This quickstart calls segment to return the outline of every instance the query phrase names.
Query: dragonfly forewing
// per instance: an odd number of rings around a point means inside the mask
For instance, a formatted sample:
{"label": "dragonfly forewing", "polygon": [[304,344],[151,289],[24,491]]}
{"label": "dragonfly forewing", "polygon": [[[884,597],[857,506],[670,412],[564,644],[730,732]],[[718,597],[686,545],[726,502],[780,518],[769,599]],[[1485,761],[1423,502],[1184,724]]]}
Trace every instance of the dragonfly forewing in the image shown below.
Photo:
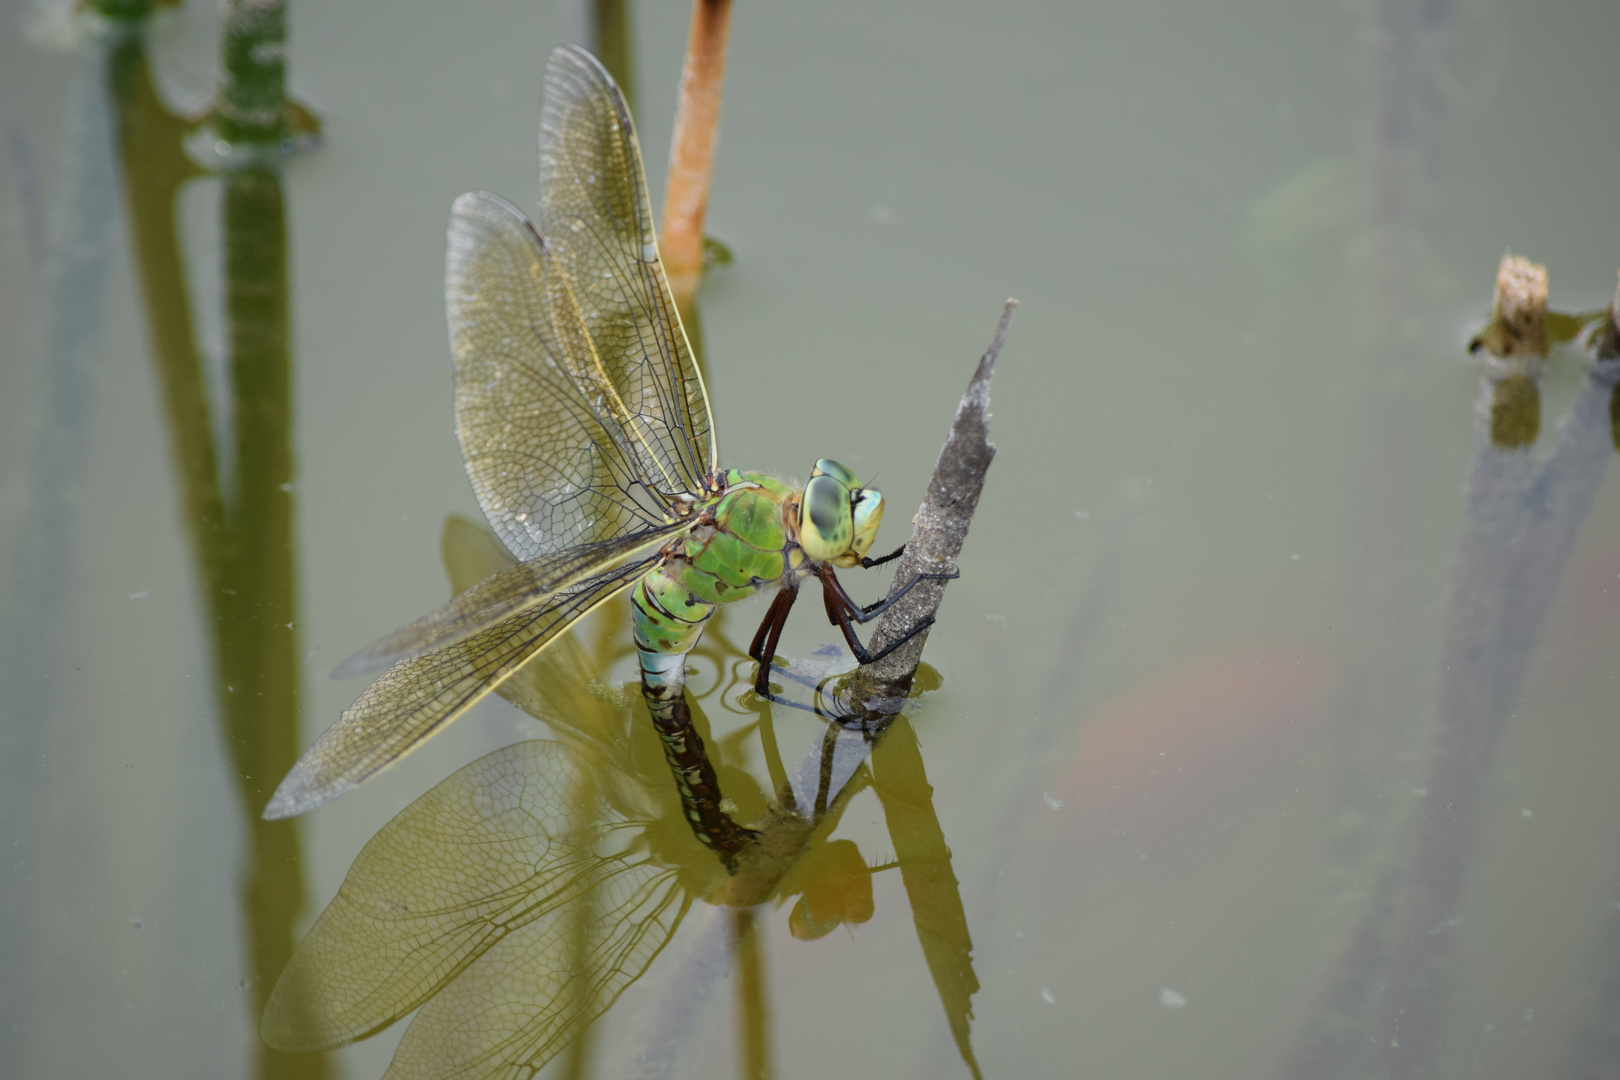
{"label": "dragonfly forewing", "polygon": [[672,484],[693,484],[712,468],[717,453],[706,395],[658,255],[655,225],[638,141],[624,97],[600,63],[582,48],[564,47],[553,51],[545,74],[540,131],[541,228],[567,272],[548,283],[554,309],[577,309],[594,348],[569,352],[579,379],[613,388],[617,420],[636,438],[652,469],[664,472]]}
{"label": "dragonfly forewing", "polygon": [[567,587],[539,610],[531,610],[436,651],[401,662],[382,674],[341,717],[303,754],[274,793],[262,816],[271,820],[299,815],[345,792],[405,755],[488,693],[581,617],[634,582],[646,569],[646,561],[633,562]]}
{"label": "dragonfly forewing", "polygon": [[333,677],[342,678],[385,667],[437,650],[548,602],[560,591],[588,577],[595,576],[666,541],[671,536],[691,526],[682,524],[657,530],[573,548],[543,556],[499,570],[424,617],[393,632],[343,661],[333,672]]}
{"label": "dragonfly forewing", "polygon": [[658,526],[680,497],[700,492],[717,456],[706,395],[661,267],[637,142],[621,95],[596,60],[580,49],[561,48],[548,61],[541,129],[541,211],[538,225],[498,196],[474,192],[458,199],[452,212],[446,274],[446,296],[456,377],[457,427],[468,472],[491,526],[519,559]]}
{"label": "dragonfly forewing", "polygon": [[456,382],[457,431],[470,480],[487,519],[507,548],[521,560],[654,528],[665,522],[667,505],[649,490],[630,440],[590,388],[579,385],[564,354],[578,334],[560,337],[547,294],[547,280],[562,272],[519,210],[492,194],[461,195],[452,210],[446,276],[446,298]]}

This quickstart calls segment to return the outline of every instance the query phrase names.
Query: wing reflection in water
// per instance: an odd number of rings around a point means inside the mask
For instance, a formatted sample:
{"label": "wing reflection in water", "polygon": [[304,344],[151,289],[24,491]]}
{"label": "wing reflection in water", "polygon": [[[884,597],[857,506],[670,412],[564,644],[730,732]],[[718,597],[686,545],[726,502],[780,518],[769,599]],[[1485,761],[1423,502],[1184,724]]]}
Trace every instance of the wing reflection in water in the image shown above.
{"label": "wing reflection in water", "polygon": [[405,1034],[388,1075],[493,1075],[514,1066],[538,1068],[636,979],[668,940],[691,903],[679,869],[660,859],[641,835],[648,821],[613,800],[598,784],[590,754],[558,742],[529,741],[498,750],[454,774],[399,815],[363,849],[334,900],[299,947],[272,995],[260,1031],[270,1045],[289,1050],[325,1049],[357,1040],[424,1006]]}
{"label": "wing reflection in water", "polygon": [[[613,1004],[668,943],[695,900],[737,908],[803,895],[791,925],[797,937],[818,937],[843,922],[864,922],[872,913],[870,872],[849,841],[826,841],[850,793],[868,783],[864,768],[837,798],[819,792],[815,821],[774,805],[753,821],[759,837],[730,870],[692,832],[637,692],[586,681],[592,665],[572,636],[538,657],[502,687],[503,694],[547,721],[556,738],[506,746],[459,770],[394,818],[362,849],[338,893],[295,952],[266,1007],[260,1034],[273,1047],[295,1051],[333,1048],[371,1035],[418,1008],[386,1076],[531,1076]],[[445,533],[445,560],[456,589],[511,560],[496,540],[477,525],[451,518]],[[763,796],[724,774],[743,802],[764,806]]]}

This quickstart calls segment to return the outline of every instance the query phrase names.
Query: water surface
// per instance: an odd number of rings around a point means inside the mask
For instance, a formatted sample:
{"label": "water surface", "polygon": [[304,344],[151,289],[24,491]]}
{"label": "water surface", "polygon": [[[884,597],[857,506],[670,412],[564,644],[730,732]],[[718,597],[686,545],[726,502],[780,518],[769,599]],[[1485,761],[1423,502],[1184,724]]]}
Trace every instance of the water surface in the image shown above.
{"label": "water surface", "polygon": [[[1620,252],[1613,216],[1616,9],[1587,0],[1530,10],[1490,1],[1400,5],[859,5],[737,9],[709,228],[736,256],[701,292],[704,352],[723,463],[803,478],[826,455],[877,479],[892,508],[880,545],[901,540],[961,391],[1008,295],[1022,302],[993,390],[995,465],[926,657],[944,681],[912,714],[973,941],[973,1047],[986,1075],[1280,1076],[1347,1031],[1380,1049],[1346,1068],[1407,1069],[1377,1000],[1335,1017],[1322,996],[1370,962],[1347,944],[1379,909],[1427,786],[1459,565],[1480,533],[1464,492],[1495,461],[1474,425],[1481,370],[1462,348],[1486,315],[1497,258],[1510,247],[1550,266],[1554,307],[1587,311],[1609,302]],[[0,563],[6,575],[0,790],[9,872],[0,945],[5,1071],[27,1076],[237,1076],[260,1069],[251,928],[242,900],[252,858],[244,782],[221,727],[209,610],[191,552],[102,84],[103,44],[62,45],[50,19],[16,12],[0,42],[0,334]],[[480,188],[533,204],[539,77],[549,48],[580,36],[574,14],[554,5],[364,12],[311,5],[290,11],[290,91],[324,120],[323,146],[285,165],[301,747],[363,688],[324,678],[339,658],[446,599],[437,538],[446,513],[478,514],[454,440],[442,299],[444,228],[453,197]],[[1450,974],[1431,1033],[1435,1076],[1596,1075],[1620,1059],[1597,1035],[1620,957],[1615,647],[1620,645],[1620,488],[1601,474],[1532,629],[1501,739],[1478,767],[1464,890],[1447,923]],[[964,1075],[897,871],[879,872],[871,921],[808,943],[789,936],[787,908],[760,911],[775,1074]],[[545,728],[493,698],[409,760],[303,824],[304,927],[336,891],[357,851],[389,818],[463,764]],[[199,351],[223,411],[221,183],[192,180],[176,204]],[[687,14],[679,5],[633,9],[636,110],[657,201]],[[194,4],[151,25],[150,67],[172,109],[203,108],[219,75],[216,15]],[[695,1010],[675,1070],[730,1076],[738,1051],[728,982]],[[1581,353],[1563,352],[1543,375],[1540,454],[1586,378]],[[656,966],[600,1027],[599,1047],[620,1046],[668,990]],[[878,799],[855,798],[840,827],[873,866],[893,857]],[[397,1026],[328,1063],[347,1077],[380,1076],[400,1034]],[[805,604],[784,636],[784,656],[805,660],[837,635]],[[777,718],[790,761],[821,735],[813,717]],[[746,643],[761,606],[728,618],[724,633]],[[740,718],[709,707],[719,737]]]}

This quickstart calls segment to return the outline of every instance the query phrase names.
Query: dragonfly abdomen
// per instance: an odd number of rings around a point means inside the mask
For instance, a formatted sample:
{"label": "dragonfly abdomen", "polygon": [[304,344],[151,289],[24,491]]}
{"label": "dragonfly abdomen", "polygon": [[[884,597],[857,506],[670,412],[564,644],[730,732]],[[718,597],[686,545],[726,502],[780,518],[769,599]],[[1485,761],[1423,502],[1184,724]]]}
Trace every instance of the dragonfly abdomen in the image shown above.
{"label": "dragonfly abdomen", "polygon": [[753,834],[739,826],[719,807],[718,788],[699,736],[691,724],[684,700],[685,658],[696,645],[715,606],[738,601],[780,581],[788,569],[789,540],[782,510],[793,490],[770,477],[733,470],[725,474],[725,490],[698,511],[699,521],[684,537],[668,545],[657,565],[643,576],[632,592],[632,621],[645,699],[676,780],[685,813],[697,838],[720,854],[728,866]]}
{"label": "dragonfly abdomen", "polygon": [[[643,655],[642,669],[649,675],[666,666],[663,657],[683,656],[694,648],[715,605],[698,598],[683,580],[686,560],[677,556],[667,558],[641,578],[632,594],[632,621],[636,646]],[[650,663],[646,654],[654,654]]]}
{"label": "dragonfly abdomen", "polygon": [[788,543],[782,520],[782,507],[789,490],[777,481],[733,471],[726,476],[726,491],[700,511],[699,525],[667,548],[657,565],[643,576],[632,593],[632,623],[646,702],[677,784],[685,815],[698,839],[720,854],[728,867],[753,836],[721,809],[714,773],[687,710],[683,693],[686,656],[696,645],[715,606],[743,599],[784,577]]}

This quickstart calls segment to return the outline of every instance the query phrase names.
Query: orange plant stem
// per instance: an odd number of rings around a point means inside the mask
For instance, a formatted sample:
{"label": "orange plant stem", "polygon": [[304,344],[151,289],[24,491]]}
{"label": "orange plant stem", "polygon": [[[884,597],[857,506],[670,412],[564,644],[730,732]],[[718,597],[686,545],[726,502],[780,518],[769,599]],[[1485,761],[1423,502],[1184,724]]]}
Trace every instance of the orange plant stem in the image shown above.
{"label": "orange plant stem", "polygon": [[695,0],[687,51],[682,74],[662,220],[660,245],[663,263],[678,304],[686,306],[695,290],[703,267],[702,241],[714,150],[717,137],[731,5],[731,0]]}

